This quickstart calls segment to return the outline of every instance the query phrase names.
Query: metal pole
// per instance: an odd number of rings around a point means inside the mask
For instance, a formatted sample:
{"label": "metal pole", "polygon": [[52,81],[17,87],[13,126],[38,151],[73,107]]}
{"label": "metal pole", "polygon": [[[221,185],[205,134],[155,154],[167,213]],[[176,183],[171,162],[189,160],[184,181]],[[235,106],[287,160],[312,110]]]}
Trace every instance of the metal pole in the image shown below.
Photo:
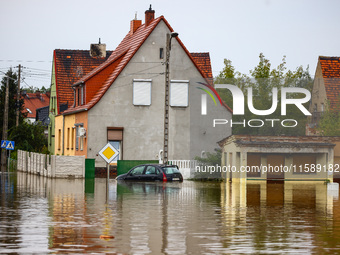
{"label": "metal pole", "polygon": [[107,163],[107,176],[106,191],[106,204],[108,200],[109,189],[109,185],[110,173],[110,165],[111,164]]}
{"label": "metal pole", "polygon": [[170,50],[170,40],[171,38],[169,32],[166,36],[166,51],[165,72],[165,96],[164,117],[164,133],[163,154],[163,164],[167,164],[168,162],[168,149],[169,129],[169,82],[170,84],[169,75],[169,70]]}
{"label": "metal pole", "polygon": [[[8,119],[8,113],[9,95],[9,77],[7,77],[6,88],[6,94],[5,99],[4,112],[3,127],[2,140],[7,140]],[[2,166],[6,166],[6,149],[3,148],[2,151],[1,160],[1,164]],[[3,167],[2,170],[3,171],[4,171]]]}

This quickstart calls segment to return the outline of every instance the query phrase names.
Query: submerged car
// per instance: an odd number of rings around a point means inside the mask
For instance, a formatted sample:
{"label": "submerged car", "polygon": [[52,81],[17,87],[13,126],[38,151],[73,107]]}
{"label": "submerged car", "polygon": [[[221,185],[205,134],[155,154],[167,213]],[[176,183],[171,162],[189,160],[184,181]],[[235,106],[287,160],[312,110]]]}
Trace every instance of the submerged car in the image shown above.
{"label": "submerged car", "polygon": [[161,181],[165,182],[170,181],[183,181],[183,177],[178,168],[178,166],[174,165],[149,164],[142,164],[144,165],[140,165],[136,166],[130,170],[125,174],[120,175],[116,178],[117,180],[132,181]]}

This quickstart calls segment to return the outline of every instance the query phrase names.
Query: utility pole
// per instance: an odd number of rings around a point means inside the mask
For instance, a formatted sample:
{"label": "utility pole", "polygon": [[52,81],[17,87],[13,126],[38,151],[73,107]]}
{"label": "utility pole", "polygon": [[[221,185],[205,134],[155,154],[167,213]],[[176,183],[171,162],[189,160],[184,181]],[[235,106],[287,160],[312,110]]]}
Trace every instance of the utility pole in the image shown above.
{"label": "utility pole", "polygon": [[17,90],[17,102],[16,119],[16,128],[19,124],[19,120],[20,110],[20,88],[21,72],[21,66],[19,63],[18,70],[18,82],[17,87],[18,85]]}
{"label": "utility pole", "polygon": [[163,154],[163,164],[168,164],[168,155],[169,145],[168,147],[169,141],[169,97],[170,91],[169,93],[170,81],[170,77],[169,79],[170,73],[169,68],[171,45],[171,39],[178,36],[178,33],[174,32],[170,33],[172,34],[167,33],[166,38],[166,51],[165,72],[165,97],[164,118],[164,133]]}
{"label": "utility pole", "polygon": [[[7,140],[8,119],[8,113],[9,95],[9,77],[7,77],[6,88],[5,102],[4,111],[3,128],[2,140]],[[4,148],[3,147],[1,157],[1,161],[2,171],[4,171],[4,166],[6,166],[6,149]]]}
{"label": "utility pole", "polygon": [[166,53],[165,70],[165,97],[164,118],[164,133],[163,154],[163,164],[167,164],[168,162],[168,148],[169,128],[169,78],[169,69],[170,49],[169,47],[170,43],[170,34],[168,33],[166,37]]}

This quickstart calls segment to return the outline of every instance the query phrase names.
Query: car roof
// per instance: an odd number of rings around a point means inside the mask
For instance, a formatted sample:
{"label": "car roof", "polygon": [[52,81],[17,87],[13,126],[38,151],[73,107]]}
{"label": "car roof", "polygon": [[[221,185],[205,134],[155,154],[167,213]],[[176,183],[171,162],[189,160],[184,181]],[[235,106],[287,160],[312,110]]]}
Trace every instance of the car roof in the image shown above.
{"label": "car roof", "polygon": [[171,165],[159,164],[152,163],[148,164],[142,164],[138,166],[157,166],[162,168],[165,167],[177,167],[177,165]]}

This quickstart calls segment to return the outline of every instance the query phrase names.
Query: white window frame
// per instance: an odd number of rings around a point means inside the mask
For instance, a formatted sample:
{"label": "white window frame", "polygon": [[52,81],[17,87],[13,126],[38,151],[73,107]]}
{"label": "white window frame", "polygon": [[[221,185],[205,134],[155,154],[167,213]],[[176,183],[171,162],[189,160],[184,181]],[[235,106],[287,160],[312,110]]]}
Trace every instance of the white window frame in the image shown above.
{"label": "white window frame", "polygon": [[[170,106],[173,107],[188,107],[189,105],[189,80],[171,80],[170,85]],[[186,98],[186,102],[184,104],[175,101],[172,96],[173,92],[173,86],[175,86],[176,83],[176,85],[181,84],[180,86],[185,86],[186,84],[186,94],[187,92]]]}
{"label": "white window frame", "polygon": [[[151,94],[152,88],[152,80],[150,79],[134,79],[133,82],[133,105],[138,106],[147,106],[151,105],[152,93]],[[136,90],[135,90],[138,85],[142,86],[142,83],[144,83],[143,85],[145,85],[147,90],[149,90],[144,93],[149,97],[147,98],[138,98],[138,96],[136,94]]]}

